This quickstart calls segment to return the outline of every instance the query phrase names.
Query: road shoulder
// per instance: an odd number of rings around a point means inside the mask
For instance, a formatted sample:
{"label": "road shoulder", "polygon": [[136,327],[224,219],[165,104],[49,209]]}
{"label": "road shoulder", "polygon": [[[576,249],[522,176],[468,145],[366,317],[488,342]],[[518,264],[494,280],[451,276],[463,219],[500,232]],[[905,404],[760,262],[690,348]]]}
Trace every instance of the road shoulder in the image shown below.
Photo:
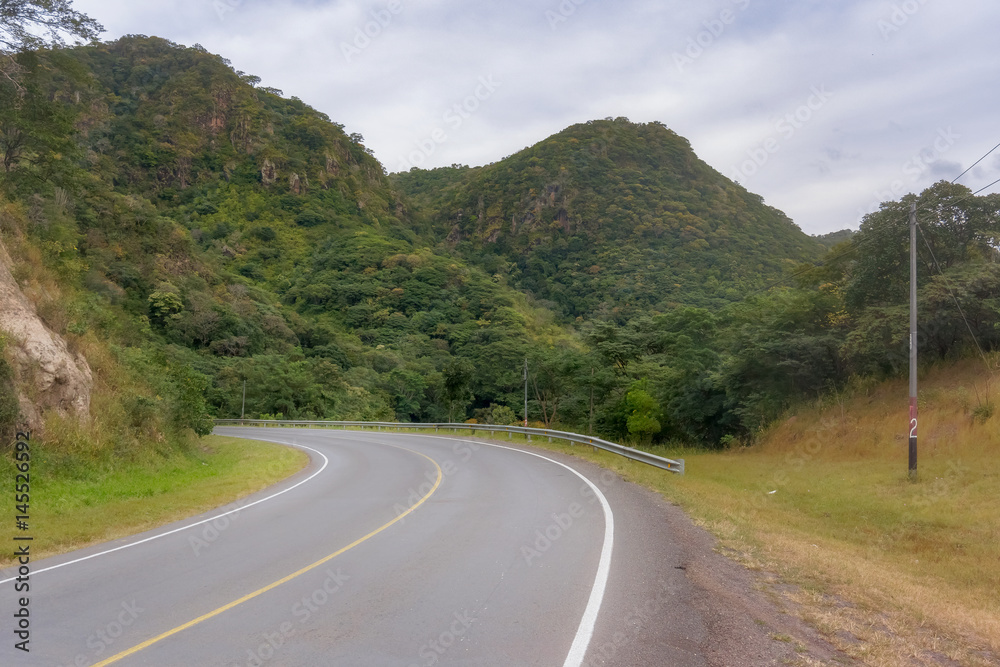
{"label": "road shoulder", "polygon": [[797,616],[787,593],[793,588],[769,572],[751,570],[723,554],[714,535],[696,525],[681,509],[655,492],[627,481],[612,471],[576,457],[546,450],[546,455],[572,466],[590,478],[608,498],[616,517],[615,549],[608,589],[585,665],[616,666],[653,665],[727,667],[731,666],[857,664]]}

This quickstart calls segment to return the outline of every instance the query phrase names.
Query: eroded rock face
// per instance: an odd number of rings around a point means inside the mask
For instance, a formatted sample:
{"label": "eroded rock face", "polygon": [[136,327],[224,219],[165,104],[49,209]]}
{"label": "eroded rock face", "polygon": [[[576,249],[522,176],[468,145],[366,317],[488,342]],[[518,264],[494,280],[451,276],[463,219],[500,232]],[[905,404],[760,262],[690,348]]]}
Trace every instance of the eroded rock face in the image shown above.
{"label": "eroded rock face", "polygon": [[41,416],[44,411],[55,408],[62,415],[88,418],[93,377],[89,365],[83,355],[72,355],[62,337],[45,326],[11,274],[11,259],[4,246],[0,242],[0,329],[7,339],[6,348],[16,376],[22,417],[35,430],[41,428]]}
{"label": "eroded rock face", "polygon": [[265,159],[261,168],[262,184],[269,185],[277,181],[277,174],[276,165],[269,159]]}

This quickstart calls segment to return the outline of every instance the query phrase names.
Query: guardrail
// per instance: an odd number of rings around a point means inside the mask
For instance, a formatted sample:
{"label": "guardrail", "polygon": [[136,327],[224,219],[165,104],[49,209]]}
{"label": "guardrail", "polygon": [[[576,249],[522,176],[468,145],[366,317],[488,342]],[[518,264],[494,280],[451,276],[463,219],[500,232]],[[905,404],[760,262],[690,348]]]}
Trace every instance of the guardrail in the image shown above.
{"label": "guardrail", "polygon": [[483,424],[421,423],[312,421],[300,420],[215,419],[215,425],[286,426],[308,426],[353,428],[393,429],[417,429],[422,430],[433,429],[437,432],[442,429],[477,431],[489,432],[492,437],[496,433],[508,432],[508,439],[513,433],[526,435],[530,442],[532,435],[550,438],[550,442],[555,438],[567,441],[571,444],[580,444],[615,453],[630,459],[679,474],[683,474],[685,466],[683,459],[669,459],[598,438],[562,431],[524,427]]}

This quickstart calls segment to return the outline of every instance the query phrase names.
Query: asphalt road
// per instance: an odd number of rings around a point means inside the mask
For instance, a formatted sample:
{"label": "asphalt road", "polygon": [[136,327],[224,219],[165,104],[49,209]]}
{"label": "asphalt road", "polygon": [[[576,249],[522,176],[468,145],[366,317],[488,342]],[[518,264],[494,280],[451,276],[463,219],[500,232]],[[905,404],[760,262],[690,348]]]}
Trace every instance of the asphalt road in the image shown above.
{"label": "asphalt road", "polygon": [[[630,501],[614,506],[623,483],[608,471],[545,454],[451,438],[321,430],[225,428],[220,433],[266,439],[308,448],[311,466],[277,486],[225,508],[147,533],[31,564],[31,654],[14,650],[10,635],[0,645],[1,665],[379,665],[464,665],[705,664],[698,656],[675,647],[701,631],[698,627],[664,629],[658,619],[675,599],[684,577],[667,563],[662,549],[643,555],[662,536],[644,535],[647,509]],[[1,619],[11,619],[15,609],[11,569],[0,573]],[[622,531],[622,515],[631,519]]]}

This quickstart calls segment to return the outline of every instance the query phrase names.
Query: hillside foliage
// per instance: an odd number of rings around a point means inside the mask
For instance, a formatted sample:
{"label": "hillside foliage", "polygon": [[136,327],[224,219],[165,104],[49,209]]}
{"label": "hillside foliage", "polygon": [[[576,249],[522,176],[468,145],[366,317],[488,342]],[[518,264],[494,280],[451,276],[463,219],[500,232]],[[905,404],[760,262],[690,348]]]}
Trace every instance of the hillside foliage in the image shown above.
{"label": "hillside foliage", "polygon": [[453,167],[429,171],[414,169],[393,179],[431,221],[447,248],[537,297],[558,313],[573,318],[611,317],[621,320],[652,310],[665,311],[680,305],[715,307],[739,298],[796,263],[817,258],[823,246],[806,235],[783,214],[697,159],[688,142],[660,123],[634,124],[621,117],[575,125],[496,164],[478,168]]}
{"label": "hillside foliage", "polygon": [[19,85],[0,82],[0,224],[24,283],[49,286],[31,291],[42,317],[96,366],[98,401],[118,426],[102,434],[124,452],[133,443],[211,429],[211,416],[422,421],[511,421],[522,418],[522,367],[528,359],[529,420],[641,443],[681,440],[713,446],[752,436],[798,400],[836,389],[854,375],[898,374],[906,353],[906,209],[915,200],[921,209],[921,345],[934,358],[960,357],[978,344],[986,351],[999,344],[1000,271],[996,261],[997,196],[975,197],[964,187],[942,183],[871,213],[856,234],[816,240],[802,233],[786,216],[700,162],[686,141],[661,124],[612,119],[577,125],[495,164],[388,175],[360,138],[297,98],[288,99],[198,46],[184,47],[156,37],[130,36],[113,42],[19,53]]}

